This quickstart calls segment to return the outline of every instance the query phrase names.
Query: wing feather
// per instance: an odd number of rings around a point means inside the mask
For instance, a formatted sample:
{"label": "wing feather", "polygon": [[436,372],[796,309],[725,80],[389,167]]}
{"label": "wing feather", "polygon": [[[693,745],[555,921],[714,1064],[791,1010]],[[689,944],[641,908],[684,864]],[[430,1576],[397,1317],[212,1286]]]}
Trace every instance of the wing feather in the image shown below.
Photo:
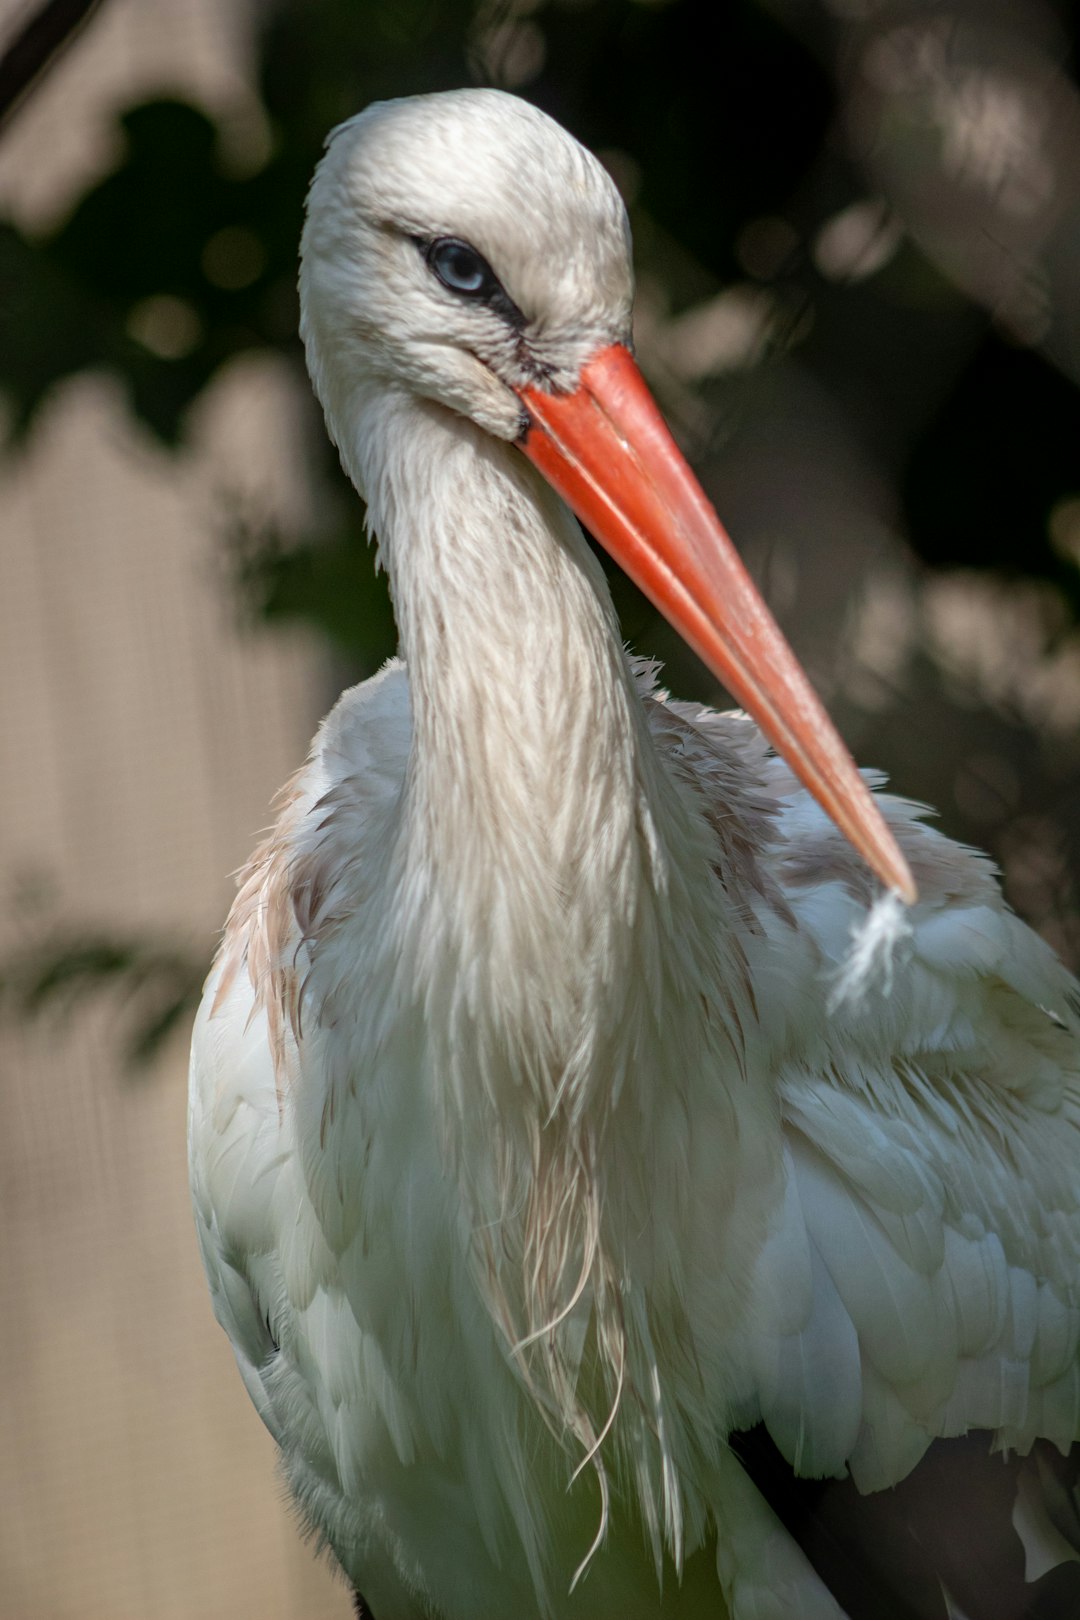
{"label": "wing feather", "polygon": [[933,1439],[932,1429],[916,1420],[895,1389],[867,1359],[863,1368],[863,1419],[857,1440],[849,1458],[850,1472],[858,1488],[865,1492],[883,1489],[907,1475],[921,1459]]}
{"label": "wing feather", "polygon": [[[1026,1452],[1039,1436],[1065,1449],[1080,1437],[1080,1039],[1078,986],[1046,946],[1004,907],[990,863],[925,826],[919,808],[885,796],[880,800],[921,886],[909,936],[884,979],[860,1005],[827,1010],[828,996],[872,893],[859,861],[781,763],[768,757],[742,717],[704,715],[670,704],[668,724],[695,730],[701,748],[738,761],[762,785],[776,815],[774,851],[747,951],[761,1023],[774,1042],[785,1140],[784,1196],[756,1267],[747,1410],[759,1413],[784,1455],[802,1475],[851,1474],[862,1491],[902,1480],[934,1438],[988,1428],[1000,1444]],[[716,771],[700,770],[704,790],[715,791]],[[784,904],[769,907],[774,880]]]}
{"label": "wing feather", "polygon": [[818,1249],[812,1241],[808,1245],[808,1276],[812,1289],[804,1322],[794,1329],[762,1336],[758,1364],[758,1392],[761,1415],[778,1445],[798,1472],[814,1477],[842,1476],[864,1419],[858,1339],[854,1324],[842,1303]]}
{"label": "wing feather", "polygon": [[869,1201],[851,1189],[815,1145],[793,1132],[792,1154],[804,1219],[858,1335],[863,1352],[875,1368],[893,1384],[908,1383],[924,1374],[931,1363],[948,1356],[955,1340],[939,1313],[930,1277],[918,1271],[888,1238]]}
{"label": "wing feather", "polygon": [[1004,1330],[1008,1305],[1007,1281],[1008,1268],[1000,1242],[993,1232],[970,1238],[955,1226],[944,1225],[945,1252],[943,1258],[943,1270],[950,1296],[950,1303],[957,1326],[957,1348],[960,1356],[979,1357],[999,1341]]}

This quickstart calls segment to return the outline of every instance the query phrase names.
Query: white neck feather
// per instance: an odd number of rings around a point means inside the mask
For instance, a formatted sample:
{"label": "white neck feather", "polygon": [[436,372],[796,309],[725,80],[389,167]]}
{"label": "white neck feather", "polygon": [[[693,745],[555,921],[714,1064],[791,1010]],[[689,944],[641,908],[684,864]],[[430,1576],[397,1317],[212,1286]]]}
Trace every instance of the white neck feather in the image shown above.
{"label": "white neck feather", "polygon": [[[569,512],[516,449],[442,409],[405,394],[392,394],[362,417],[356,467],[389,574],[412,696],[414,733],[403,822],[411,856],[464,957],[512,973],[510,1027],[522,1029],[519,992],[544,1000],[547,1024],[580,1020],[586,979],[611,976],[617,947],[612,931],[631,928],[645,896],[667,889],[674,844],[693,840],[685,807],[673,800],[652,745],[603,576]],[[576,1044],[579,1032],[563,1028],[563,1039]]]}

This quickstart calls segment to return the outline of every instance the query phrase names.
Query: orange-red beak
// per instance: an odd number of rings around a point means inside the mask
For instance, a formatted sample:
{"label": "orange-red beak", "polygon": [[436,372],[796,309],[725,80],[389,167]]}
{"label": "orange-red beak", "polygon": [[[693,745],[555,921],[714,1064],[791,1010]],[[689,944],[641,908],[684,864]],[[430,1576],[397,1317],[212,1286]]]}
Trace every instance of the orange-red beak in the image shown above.
{"label": "orange-red beak", "polygon": [[577,390],[561,397],[528,386],[519,392],[532,422],[520,446],[588,528],[747,711],[878,876],[910,905],[918,896],[909,868],[862,778],[666,426],[629,352],[619,344],[596,353],[583,369]]}

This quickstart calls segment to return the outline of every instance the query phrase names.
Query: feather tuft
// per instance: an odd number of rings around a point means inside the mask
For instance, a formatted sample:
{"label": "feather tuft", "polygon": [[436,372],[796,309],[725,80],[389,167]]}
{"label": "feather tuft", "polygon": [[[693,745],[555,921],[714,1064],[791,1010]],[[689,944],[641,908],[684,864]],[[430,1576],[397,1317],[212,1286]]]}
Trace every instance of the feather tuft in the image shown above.
{"label": "feather tuft", "polygon": [[887,998],[892,992],[894,960],[898,947],[912,937],[912,929],[907,917],[907,906],[898,890],[888,890],[876,898],[863,922],[852,930],[852,943],[850,951],[834,977],[827,1004],[831,1015],[847,1004],[858,1011],[876,983],[880,985],[881,994]]}

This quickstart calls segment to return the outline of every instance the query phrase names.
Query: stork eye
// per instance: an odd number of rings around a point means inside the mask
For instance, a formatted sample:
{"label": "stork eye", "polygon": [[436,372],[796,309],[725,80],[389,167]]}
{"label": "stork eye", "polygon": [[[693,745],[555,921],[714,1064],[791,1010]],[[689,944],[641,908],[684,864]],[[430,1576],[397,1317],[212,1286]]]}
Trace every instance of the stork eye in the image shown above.
{"label": "stork eye", "polygon": [[483,256],[466,242],[452,237],[438,237],[429,241],[417,241],[428,266],[444,287],[461,297],[485,304],[517,331],[523,330],[526,324],[525,316],[509,296]]}
{"label": "stork eye", "polygon": [[486,298],[499,289],[499,284],[484,258],[467,243],[455,238],[444,237],[436,239],[428,245],[426,256],[428,264],[440,281],[450,290],[469,297]]}

